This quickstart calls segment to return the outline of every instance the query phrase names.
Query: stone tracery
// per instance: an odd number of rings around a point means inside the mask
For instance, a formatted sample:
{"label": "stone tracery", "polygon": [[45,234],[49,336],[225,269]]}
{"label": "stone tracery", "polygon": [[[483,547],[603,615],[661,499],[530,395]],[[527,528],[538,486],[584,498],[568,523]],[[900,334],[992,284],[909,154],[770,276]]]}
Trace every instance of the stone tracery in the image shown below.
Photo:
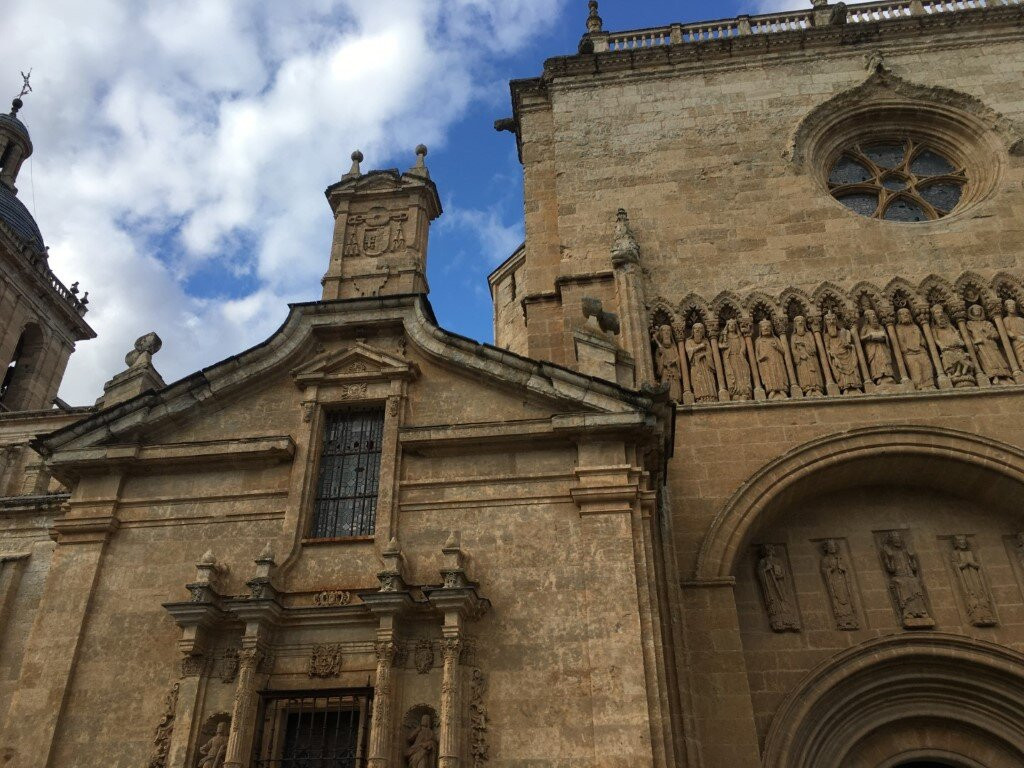
{"label": "stone tracery", "polygon": [[1003,272],[988,282],[968,272],[953,283],[933,274],[916,286],[898,277],[882,289],[863,282],[849,292],[832,283],[823,283],[810,295],[790,287],[777,300],[757,292],[745,298],[726,291],[710,302],[692,294],[675,307],[663,299],[655,299],[649,319],[656,378],[673,400],[682,404],[795,399],[809,397],[944,390],[1024,384],[1024,320],[1019,311],[1024,296],[1024,281]]}

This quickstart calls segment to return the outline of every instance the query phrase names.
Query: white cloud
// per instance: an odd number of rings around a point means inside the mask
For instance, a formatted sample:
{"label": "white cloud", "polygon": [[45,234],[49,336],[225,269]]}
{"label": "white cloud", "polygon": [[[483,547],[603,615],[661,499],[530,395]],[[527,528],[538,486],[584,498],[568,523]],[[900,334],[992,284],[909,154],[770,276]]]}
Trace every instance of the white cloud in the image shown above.
{"label": "white cloud", "polygon": [[[100,393],[103,382],[123,367],[123,356],[138,335],[155,329],[166,341],[156,363],[169,381],[264,339],[284,319],[286,301],[315,299],[328,254],[332,221],[321,191],[347,168],[348,152],[359,146],[373,167],[392,157],[409,157],[414,144],[443,142],[449,127],[490,84],[484,58],[513,52],[558,15],[564,0],[292,0],[288,3],[211,0],[89,0],[7,0],[4,7],[5,28],[19,30],[0,51],[0,75],[34,67],[33,92],[20,115],[31,129],[36,152],[18,184],[27,203],[34,188],[37,218],[51,250],[51,265],[67,283],[77,280],[92,294],[89,319],[101,338],[79,345],[60,394],[71,402],[90,402]],[[503,259],[521,237],[492,213],[464,212],[463,223],[476,229],[488,258]],[[245,289],[220,298],[193,286],[215,266],[240,276]]]}
{"label": "white cloud", "polygon": [[480,246],[479,252],[489,269],[493,268],[509,257],[524,240],[523,222],[517,221],[508,225],[503,221],[500,208],[496,206],[482,210],[457,207],[448,202],[445,207],[445,217],[438,223],[442,229],[457,228],[468,230]]}

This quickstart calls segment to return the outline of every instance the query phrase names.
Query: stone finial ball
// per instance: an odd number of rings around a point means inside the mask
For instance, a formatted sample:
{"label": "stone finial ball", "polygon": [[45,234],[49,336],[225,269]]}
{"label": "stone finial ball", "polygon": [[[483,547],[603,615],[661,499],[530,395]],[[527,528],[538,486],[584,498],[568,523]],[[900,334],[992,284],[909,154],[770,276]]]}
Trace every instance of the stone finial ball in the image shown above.
{"label": "stone finial ball", "polygon": [[428,149],[426,145],[420,144],[415,148],[415,152],[417,156],[425,157],[428,153]]}
{"label": "stone finial ball", "polygon": [[351,155],[351,159],[355,162],[361,162],[364,160],[364,156],[362,152],[356,149]]}

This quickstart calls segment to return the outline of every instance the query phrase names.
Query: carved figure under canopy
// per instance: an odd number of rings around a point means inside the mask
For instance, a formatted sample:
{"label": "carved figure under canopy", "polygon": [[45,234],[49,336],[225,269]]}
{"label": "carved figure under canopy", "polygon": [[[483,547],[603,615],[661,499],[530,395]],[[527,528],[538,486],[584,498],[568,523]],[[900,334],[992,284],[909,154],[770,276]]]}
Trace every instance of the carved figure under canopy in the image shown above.
{"label": "carved figure under canopy", "polygon": [[999,335],[993,323],[986,319],[983,308],[975,303],[968,308],[967,329],[976,350],[979,363],[985,375],[989,377],[994,384],[1005,384],[1012,383],[1012,375],[1004,355],[999,345]]}
{"label": "carved figure under canopy", "polygon": [[993,626],[996,620],[990,593],[979,563],[966,536],[958,535],[953,538],[953,548],[952,563],[960,585],[971,623],[976,626]]}
{"label": "carved figure under canopy", "polygon": [[860,331],[860,337],[863,347],[869,375],[875,384],[882,387],[894,384],[894,376],[888,336],[878,319],[877,312],[868,308],[863,314],[864,323]]}
{"label": "carved figure under canopy", "polygon": [[1019,315],[1017,302],[1011,299],[1004,302],[1005,311],[1004,326],[1014,352],[1018,365],[1024,366],[1024,318]]}
{"label": "carved figure under canopy", "polygon": [[897,531],[890,531],[882,548],[882,559],[889,578],[889,586],[899,612],[902,623],[905,628],[915,628],[930,627],[934,625],[927,606],[924,588],[920,574],[918,558],[906,545],[902,535]]}
{"label": "carved figure under canopy", "polygon": [[757,564],[757,574],[772,630],[778,632],[799,631],[800,624],[788,574],[784,564],[777,556],[773,545],[763,545],[760,549],[760,558]]}
{"label": "carved figure under canopy", "polygon": [[934,371],[922,332],[913,319],[910,309],[902,306],[897,312],[896,334],[903,354],[908,373],[916,389],[923,389],[934,388]]}
{"label": "carved figure under canopy", "polygon": [[853,597],[851,575],[839,548],[837,541],[829,538],[822,545],[821,571],[826,585],[838,628],[842,630],[854,630],[860,628]]}
{"label": "carved figure under canopy", "polygon": [[704,323],[694,323],[691,338],[687,339],[684,346],[690,369],[691,384],[696,402],[715,402],[718,398],[717,392],[718,388],[717,378],[712,357],[712,351]]}
{"label": "carved figure under canopy", "polygon": [[438,743],[432,727],[432,720],[430,715],[423,715],[419,726],[412,731],[407,740],[410,746],[406,750],[405,754],[408,768],[434,768],[438,749]]}
{"label": "carved figure under canopy", "polygon": [[763,386],[770,399],[786,399],[788,392],[789,382],[782,342],[775,334],[770,320],[765,319],[759,322],[759,335],[755,343],[755,352]]}
{"label": "carved figure under canopy", "polygon": [[824,396],[824,383],[815,339],[812,333],[808,330],[806,318],[802,316],[796,316],[793,321],[793,332],[790,338],[790,342],[797,381],[804,395],[813,397]]}
{"label": "carved figure under canopy", "polygon": [[859,390],[862,386],[862,379],[859,371],[857,355],[852,335],[850,331],[840,326],[837,316],[830,311],[824,318],[824,325],[825,329],[824,342],[836,383],[843,394]]}
{"label": "carved figure under canopy", "polygon": [[667,325],[661,325],[653,331],[652,336],[655,347],[655,366],[658,379],[661,385],[669,387],[670,398],[679,403],[682,399],[680,357],[671,326]]}
{"label": "carved figure under canopy", "polygon": [[199,748],[200,759],[196,768],[222,768],[225,762],[228,739],[228,730],[226,722],[219,722],[214,736],[204,745]]}
{"label": "carved figure under canopy", "polygon": [[940,354],[940,358],[944,371],[956,388],[975,385],[974,366],[968,354],[967,347],[959,332],[952,324],[942,305],[937,305],[932,306],[933,335]]}
{"label": "carved figure under canopy", "polygon": [[727,321],[719,339],[719,347],[722,353],[722,360],[726,382],[726,387],[734,400],[751,400],[753,391],[751,373],[745,341],[740,331],[738,322],[734,317]]}

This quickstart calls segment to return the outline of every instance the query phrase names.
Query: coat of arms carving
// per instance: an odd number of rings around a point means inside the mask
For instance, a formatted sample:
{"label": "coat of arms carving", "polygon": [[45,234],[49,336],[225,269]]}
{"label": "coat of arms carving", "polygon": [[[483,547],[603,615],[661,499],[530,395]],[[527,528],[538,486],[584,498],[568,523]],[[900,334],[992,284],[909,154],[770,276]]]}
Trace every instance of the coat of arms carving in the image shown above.
{"label": "coat of arms carving", "polygon": [[322,644],[314,646],[308,665],[308,675],[312,678],[325,678],[336,677],[340,674],[342,659],[341,645],[337,644]]}
{"label": "coat of arms carving", "polygon": [[345,239],[344,254],[350,256],[368,256],[372,257],[406,250],[407,246],[404,223],[409,216],[405,213],[394,213],[382,207],[375,207],[364,215],[351,215],[347,222],[347,233]]}

